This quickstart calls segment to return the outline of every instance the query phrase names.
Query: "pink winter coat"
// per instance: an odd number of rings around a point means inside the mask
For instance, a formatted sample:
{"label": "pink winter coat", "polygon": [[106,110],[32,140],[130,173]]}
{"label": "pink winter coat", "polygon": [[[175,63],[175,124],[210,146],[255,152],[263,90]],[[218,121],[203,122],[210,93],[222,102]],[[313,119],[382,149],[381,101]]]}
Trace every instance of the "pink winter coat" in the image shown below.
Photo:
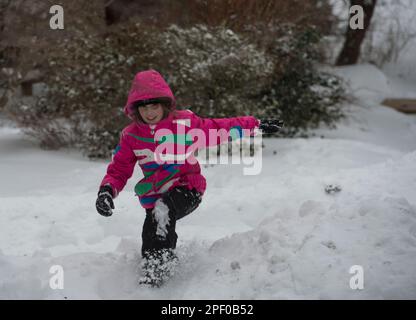
{"label": "pink winter coat", "polygon": [[[135,165],[138,161],[144,176],[136,185],[135,192],[144,208],[153,208],[156,200],[165,192],[177,186],[185,186],[190,189],[194,188],[203,195],[206,188],[206,179],[202,176],[200,166],[194,157],[189,156],[196,148],[194,142],[198,141],[198,148],[205,146],[201,144],[201,140],[206,145],[214,145],[228,140],[221,138],[215,139],[197,139],[192,133],[199,130],[208,137],[210,129],[224,129],[228,131],[235,128],[241,135],[242,129],[249,129],[252,134],[260,121],[251,116],[245,116],[232,118],[214,119],[201,118],[189,110],[175,110],[176,102],[171,90],[160,74],[153,70],[136,73],[124,110],[127,116],[131,117],[132,112],[131,108],[133,102],[157,98],[169,98],[171,102],[171,111],[167,117],[154,126],[144,123],[134,122],[122,130],[120,142],[107,169],[107,173],[102,181],[101,186],[108,184],[113,188],[115,198],[122,191],[128,179],[132,176]],[[166,156],[164,163],[160,160],[161,156],[158,152]],[[191,158],[194,161],[187,161]]]}

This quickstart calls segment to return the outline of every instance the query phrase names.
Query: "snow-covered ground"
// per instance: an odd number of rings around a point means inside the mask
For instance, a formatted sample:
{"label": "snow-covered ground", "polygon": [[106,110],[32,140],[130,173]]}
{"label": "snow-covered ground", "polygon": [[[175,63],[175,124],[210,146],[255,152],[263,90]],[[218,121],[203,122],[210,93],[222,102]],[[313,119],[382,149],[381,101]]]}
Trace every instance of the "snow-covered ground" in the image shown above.
{"label": "snow-covered ground", "polygon": [[[140,236],[144,213],[133,193],[134,183],[142,176],[139,169],[115,202],[116,210],[111,218],[98,216],[94,208],[98,184],[104,175],[107,161],[89,161],[73,151],[42,151],[17,129],[5,124],[0,130],[0,298],[75,299],[304,299],[357,299],[416,298],[416,118],[379,105],[381,98],[398,94],[414,95],[416,84],[403,84],[367,64],[336,70],[348,81],[356,98],[345,106],[349,116],[333,131],[322,129],[316,131],[317,137],[308,139],[266,139],[262,173],[256,176],[244,176],[241,165],[220,165],[203,168],[209,185],[201,205],[194,213],[178,222],[178,251],[181,261],[173,278],[161,289],[142,288],[137,285],[140,268]],[[52,290],[49,285],[52,265],[61,265],[64,271],[64,290]],[[358,264],[364,269],[364,290],[350,289],[350,268]],[[343,190],[335,194],[325,194],[324,189],[327,184],[338,184]]]}

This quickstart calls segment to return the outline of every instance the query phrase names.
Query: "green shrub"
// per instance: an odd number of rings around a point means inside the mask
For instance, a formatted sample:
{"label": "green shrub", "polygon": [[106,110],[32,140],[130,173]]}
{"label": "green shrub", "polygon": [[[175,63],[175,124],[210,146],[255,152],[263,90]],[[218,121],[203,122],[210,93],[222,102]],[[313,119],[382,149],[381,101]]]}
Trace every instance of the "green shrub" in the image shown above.
{"label": "green shrub", "polygon": [[228,29],[220,27],[208,27],[201,25],[187,29],[183,29],[176,26],[171,27],[161,34],[159,41],[160,45],[154,48],[153,55],[158,63],[159,70],[167,76],[168,81],[172,86],[180,105],[191,105],[192,110],[201,115],[208,116],[223,117],[240,115],[253,113],[254,109],[249,97],[258,95],[265,86],[269,86],[272,74],[274,70],[272,61],[265,51],[254,44],[245,36],[239,35]]}
{"label": "green shrub", "polygon": [[130,22],[114,28],[104,36],[88,36],[65,41],[50,49],[47,70],[46,84],[48,89],[30,105],[20,103],[9,111],[26,130],[40,139],[44,147],[74,146],[80,148],[90,157],[107,157],[117,143],[121,130],[129,121],[122,112],[134,74],[139,71],[154,68],[163,74],[175,93],[179,106],[188,106],[200,116],[223,117],[249,114],[259,117],[279,117],[287,123],[282,135],[292,136],[305,133],[307,129],[323,123],[331,126],[342,115],[338,106],[342,98],[342,87],[335,77],[318,71],[317,64],[319,60],[319,34],[306,28],[298,29],[290,25],[275,27],[255,25],[238,34],[222,26],[210,27],[199,25],[186,29],[175,26],[162,30]]}
{"label": "green shrub", "polygon": [[44,148],[56,148],[64,146],[74,146],[83,150],[89,157],[107,157],[119,138],[120,129],[129,122],[121,110],[125,103],[130,85],[136,71],[142,68],[145,63],[141,53],[151,50],[146,46],[147,34],[136,25],[132,24],[116,28],[103,37],[93,35],[61,41],[57,46],[50,48],[48,62],[43,71],[48,75],[45,80],[48,89],[38,96],[30,105],[23,99],[13,106],[9,108],[8,113],[30,134],[37,137]]}
{"label": "green shrub", "polygon": [[249,31],[254,35],[264,32],[269,34],[264,37],[260,37],[262,46],[266,47],[269,55],[273,57],[275,71],[272,76],[270,88],[265,87],[263,92],[254,99],[258,102],[258,110],[256,114],[260,117],[278,117],[286,123],[281,135],[285,136],[306,135],[308,129],[317,127],[322,124],[332,127],[343,115],[340,105],[344,98],[344,89],[341,79],[329,73],[322,71],[318,62],[324,58],[320,46],[321,34],[314,28],[300,28],[287,24],[274,27],[270,27],[265,31],[265,26],[260,26],[256,29]]}

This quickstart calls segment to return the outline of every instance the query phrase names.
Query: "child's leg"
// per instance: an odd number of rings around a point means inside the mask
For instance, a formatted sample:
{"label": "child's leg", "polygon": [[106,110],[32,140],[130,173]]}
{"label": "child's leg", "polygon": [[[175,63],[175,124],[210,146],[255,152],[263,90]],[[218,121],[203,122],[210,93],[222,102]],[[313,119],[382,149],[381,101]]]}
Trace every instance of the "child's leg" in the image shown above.
{"label": "child's leg", "polygon": [[184,187],[177,187],[164,194],[162,198],[157,201],[155,209],[147,209],[145,221],[143,226],[142,239],[142,256],[147,257],[148,255],[163,249],[176,249],[177,235],[175,231],[176,225],[176,220],[180,219],[194,211],[197,208],[201,201],[201,195],[195,190],[190,190]]}
{"label": "child's leg", "polygon": [[169,207],[170,211],[173,211],[175,216],[175,220],[178,220],[189,214],[195,210],[199,205],[202,199],[201,194],[194,189],[190,190],[185,187],[177,187],[163,195],[163,202]]}

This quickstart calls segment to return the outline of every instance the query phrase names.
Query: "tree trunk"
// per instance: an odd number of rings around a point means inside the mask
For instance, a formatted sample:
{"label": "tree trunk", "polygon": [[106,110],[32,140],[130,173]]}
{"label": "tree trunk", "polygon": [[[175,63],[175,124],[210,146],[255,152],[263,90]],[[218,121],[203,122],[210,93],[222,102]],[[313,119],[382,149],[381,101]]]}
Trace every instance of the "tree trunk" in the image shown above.
{"label": "tree trunk", "polygon": [[[337,59],[336,64],[337,66],[357,64],[360,55],[361,45],[365,37],[365,35],[370,25],[370,22],[373,15],[377,0],[350,0],[350,7],[354,5],[358,5],[362,6],[364,13],[364,29],[351,29],[349,25],[349,20],[347,28],[346,36],[343,48]],[[349,18],[351,19],[351,13]]]}

